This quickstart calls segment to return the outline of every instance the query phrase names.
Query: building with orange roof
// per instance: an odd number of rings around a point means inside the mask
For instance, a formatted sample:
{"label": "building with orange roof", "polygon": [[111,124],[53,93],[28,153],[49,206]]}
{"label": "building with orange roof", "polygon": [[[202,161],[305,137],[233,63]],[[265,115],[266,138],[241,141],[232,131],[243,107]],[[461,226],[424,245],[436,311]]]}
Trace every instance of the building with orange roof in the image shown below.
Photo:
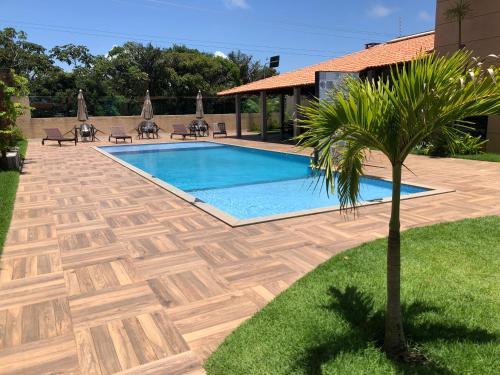
{"label": "building with orange roof", "polygon": [[[219,96],[234,96],[236,101],[236,120],[237,136],[241,138],[241,96],[259,94],[261,99],[261,140],[267,140],[267,123],[266,102],[268,93],[280,95],[280,123],[284,124],[285,100],[285,95],[293,95],[293,107],[300,105],[302,96],[311,96],[315,94],[316,88],[316,72],[358,73],[360,77],[376,77],[386,73],[391,66],[403,63],[411,60],[420,54],[430,53],[434,48],[434,31],[430,31],[390,40],[380,44],[367,44],[365,49],[360,51],[336,58],[317,64],[229,89],[218,93]],[[293,124],[293,135],[298,134],[298,125],[296,114]]]}
{"label": "building with orange roof", "polygon": [[315,71],[322,71],[353,72],[361,72],[372,69],[389,66],[411,60],[420,53],[426,53],[432,51],[434,47],[434,31],[430,31],[391,40],[384,43],[371,46],[367,45],[366,49],[293,71],[285,73],[226,90],[218,93],[218,95],[223,96],[241,94],[260,93],[263,89],[269,92],[296,87],[311,86],[315,85]]}

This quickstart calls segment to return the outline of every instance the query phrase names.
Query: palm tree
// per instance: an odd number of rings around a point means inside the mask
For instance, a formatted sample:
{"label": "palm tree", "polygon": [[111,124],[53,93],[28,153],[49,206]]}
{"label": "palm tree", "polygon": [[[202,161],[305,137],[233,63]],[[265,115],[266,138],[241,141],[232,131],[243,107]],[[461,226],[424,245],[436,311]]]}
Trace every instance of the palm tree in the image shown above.
{"label": "palm tree", "polygon": [[462,23],[465,18],[471,11],[471,3],[467,0],[456,0],[453,7],[446,10],[445,14],[449,21],[458,21],[458,50],[463,48],[466,46],[462,42]]}
{"label": "palm tree", "polygon": [[[379,150],[388,158],[392,166],[392,199],[387,251],[387,293],[384,350],[389,356],[398,356],[407,352],[400,302],[400,189],[404,162],[411,151],[429,135],[440,134],[452,144],[464,131],[464,119],[471,116],[500,114],[500,69],[492,67],[485,70],[482,64],[476,64],[468,51],[462,50],[447,58],[435,54],[423,55],[399,68],[393,68],[388,79],[375,81],[347,80],[343,89],[331,94],[331,101],[311,102],[308,107],[300,108],[304,117],[303,126],[307,131],[298,137],[300,146],[315,147],[318,153],[318,166],[324,170],[323,179],[329,192],[337,191],[342,209],[355,208],[360,200],[359,184],[367,150]],[[332,157],[332,148],[342,143],[342,152]]]}

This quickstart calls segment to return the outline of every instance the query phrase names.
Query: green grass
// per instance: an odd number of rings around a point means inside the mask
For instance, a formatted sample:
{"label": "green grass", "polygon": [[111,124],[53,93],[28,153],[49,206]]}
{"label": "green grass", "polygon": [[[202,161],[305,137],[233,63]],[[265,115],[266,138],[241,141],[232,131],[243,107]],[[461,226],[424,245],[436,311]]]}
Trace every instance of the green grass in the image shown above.
{"label": "green grass", "polygon": [[473,160],[483,161],[496,162],[500,162],[500,154],[496,153],[482,153],[484,154],[466,155],[457,155],[453,157],[457,158]]}
{"label": "green grass", "polygon": [[[0,171],[0,255],[2,254],[4,242],[7,234],[12,216],[12,212],[19,180],[19,173],[16,171]],[[19,144],[21,154],[24,158],[27,148],[27,141],[21,141]]]}
{"label": "green grass", "polygon": [[385,292],[385,239],[371,242],[337,255],[297,282],[229,336],[205,364],[208,375],[329,374],[494,374],[500,367],[500,279],[500,217],[488,217],[410,230],[402,234],[402,297],[406,334],[412,348],[427,357],[427,362],[412,366],[389,360],[379,349],[383,328]]}

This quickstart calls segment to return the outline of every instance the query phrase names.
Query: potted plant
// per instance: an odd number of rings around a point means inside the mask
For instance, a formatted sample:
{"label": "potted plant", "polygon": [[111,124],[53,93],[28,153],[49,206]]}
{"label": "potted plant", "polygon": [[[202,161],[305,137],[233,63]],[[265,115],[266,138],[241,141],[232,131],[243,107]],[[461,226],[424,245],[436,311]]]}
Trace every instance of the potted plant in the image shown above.
{"label": "potted plant", "polygon": [[0,167],[3,169],[20,169],[21,163],[21,157],[17,145],[23,138],[21,130],[15,126],[10,126],[4,129],[0,129],[0,150],[1,156]]}

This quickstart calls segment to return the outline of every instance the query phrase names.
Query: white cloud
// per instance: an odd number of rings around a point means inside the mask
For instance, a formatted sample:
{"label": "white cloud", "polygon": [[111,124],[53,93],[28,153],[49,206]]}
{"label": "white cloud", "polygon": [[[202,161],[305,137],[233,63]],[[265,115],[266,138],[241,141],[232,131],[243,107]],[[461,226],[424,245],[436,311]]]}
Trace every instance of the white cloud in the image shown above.
{"label": "white cloud", "polygon": [[118,45],[117,44],[113,44],[109,51],[106,53],[105,53],[104,57],[109,60],[111,60],[110,52],[116,47],[118,47]]}
{"label": "white cloud", "polygon": [[216,51],[214,54],[214,56],[218,57],[222,57],[222,58],[226,59],[229,57],[226,54],[221,51]]}
{"label": "white cloud", "polygon": [[248,9],[249,7],[247,0],[224,0],[225,6],[231,9],[237,8],[242,9]]}
{"label": "white cloud", "polygon": [[395,12],[395,9],[386,6],[381,4],[377,4],[372,6],[371,7],[368,12],[369,12],[370,16],[377,18],[382,18],[386,17]]}
{"label": "white cloud", "polygon": [[432,21],[433,18],[431,14],[428,12],[424,10],[423,10],[418,13],[418,18],[423,21]]}

